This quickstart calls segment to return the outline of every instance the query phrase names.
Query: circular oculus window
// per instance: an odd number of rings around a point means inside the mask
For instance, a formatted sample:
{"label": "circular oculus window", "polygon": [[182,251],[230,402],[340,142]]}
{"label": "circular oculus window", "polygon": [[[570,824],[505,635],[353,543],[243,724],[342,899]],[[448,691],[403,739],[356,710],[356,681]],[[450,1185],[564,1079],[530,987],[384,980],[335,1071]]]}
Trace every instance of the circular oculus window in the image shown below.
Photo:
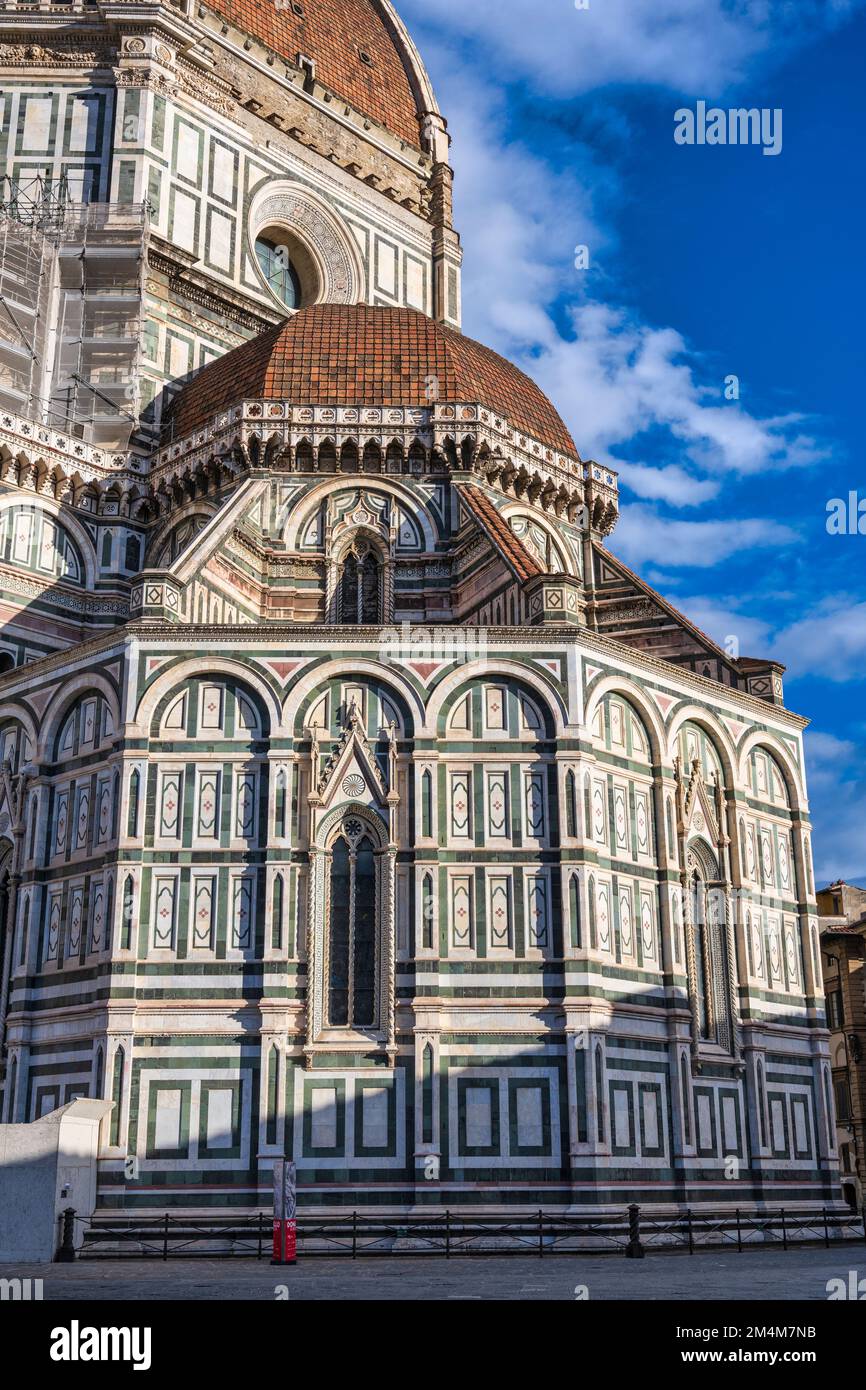
{"label": "circular oculus window", "polygon": [[309,249],[299,237],[287,227],[269,223],[256,232],[253,244],[260,273],[269,290],[286,309],[293,312],[318,301],[321,288],[321,278],[317,264]]}
{"label": "circular oculus window", "polygon": [[278,244],[266,236],[258,236],[255,241],[255,250],[260,269],[272,293],[289,309],[296,310],[301,307],[302,293],[300,277],[291,259],[288,246]]}

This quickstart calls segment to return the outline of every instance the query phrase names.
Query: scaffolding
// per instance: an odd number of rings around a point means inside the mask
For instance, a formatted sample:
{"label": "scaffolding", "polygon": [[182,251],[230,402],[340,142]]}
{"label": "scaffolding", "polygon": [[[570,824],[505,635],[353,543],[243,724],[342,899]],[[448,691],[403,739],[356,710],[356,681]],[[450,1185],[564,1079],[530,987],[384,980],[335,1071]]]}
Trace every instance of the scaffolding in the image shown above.
{"label": "scaffolding", "polygon": [[0,406],[109,451],[126,451],[138,426],[143,290],[149,220],[147,204],[82,204],[69,201],[64,187],[36,178],[24,186],[0,180]]}
{"label": "scaffolding", "polygon": [[46,272],[46,243],[44,235],[33,223],[20,222],[8,216],[0,216],[0,406],[21,415],[33,414],[33,404],[41,393],[46,331],[48,320],[47,305],[50,277]]}

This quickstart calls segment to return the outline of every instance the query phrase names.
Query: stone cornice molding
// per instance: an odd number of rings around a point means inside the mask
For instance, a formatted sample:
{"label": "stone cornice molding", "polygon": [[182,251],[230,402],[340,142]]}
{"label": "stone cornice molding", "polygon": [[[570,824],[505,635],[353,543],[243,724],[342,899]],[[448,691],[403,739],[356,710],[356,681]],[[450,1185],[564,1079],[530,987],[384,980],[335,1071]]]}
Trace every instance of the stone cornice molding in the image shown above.
{"label": "stone cornice molding", "polygon": [[[582,628],[552,626],[534,630],[525,627],[489,629],[486,634],[487,649],[495,656],[498,648],[514,651],[515,647],[528,644],[546,654],[558,645],[581,648],[599,657],[655,680],[677,695],[677,703],[692,696],[728,717],[744,713],[754,715],[753,722],[767,729],[782,724],[789,733],[798,734],[810,725],[809,719],[767,702],[641,652],[627,645]],[[240,638],[246,650],[276,646],[301,650],[314,644],[318,650],[379,647],[385,629],[277,622],[231,626],[200,626],[196,624],[144,624],[133,621],[125,625],[120,641],[153,645],[201,645],[204,639],[211,654],[216,656],[222,643],[235,652]],[[0,697],[29,687],[44,674],[68,667],[70,660],[87,661],[118,648],[118,633],[114,631],[33,663],[0,676]],[[442,625],[453,632],[454,624]]]}

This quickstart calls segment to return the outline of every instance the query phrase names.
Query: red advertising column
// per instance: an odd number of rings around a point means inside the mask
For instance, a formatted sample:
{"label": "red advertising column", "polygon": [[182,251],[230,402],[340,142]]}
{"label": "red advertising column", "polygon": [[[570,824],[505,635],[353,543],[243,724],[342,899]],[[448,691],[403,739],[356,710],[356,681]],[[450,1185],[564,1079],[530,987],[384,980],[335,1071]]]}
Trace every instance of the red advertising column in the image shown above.
{"label": "red advertising column", "polygon": [[284,1159],[274,1161],[274,1216],[272,1265],[294,1265],[297,1261],[296,1182],[296,1167],[294,1162]]}

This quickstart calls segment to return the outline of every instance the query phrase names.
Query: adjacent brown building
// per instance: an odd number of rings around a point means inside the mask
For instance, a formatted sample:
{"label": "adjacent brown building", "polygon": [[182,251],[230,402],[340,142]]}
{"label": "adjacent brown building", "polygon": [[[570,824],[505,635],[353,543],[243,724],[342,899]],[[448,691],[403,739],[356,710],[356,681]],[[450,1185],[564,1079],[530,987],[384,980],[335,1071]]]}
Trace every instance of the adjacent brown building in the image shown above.
{"label": "adjacent brown building", "polygon": [[821,923],[822,963],[827,1004],[827,1021],[830,1029],[837,1139],[843,1192],[850,1205],[862,1209],[866,1200],[866,890],[838,881],[817,894]]}

